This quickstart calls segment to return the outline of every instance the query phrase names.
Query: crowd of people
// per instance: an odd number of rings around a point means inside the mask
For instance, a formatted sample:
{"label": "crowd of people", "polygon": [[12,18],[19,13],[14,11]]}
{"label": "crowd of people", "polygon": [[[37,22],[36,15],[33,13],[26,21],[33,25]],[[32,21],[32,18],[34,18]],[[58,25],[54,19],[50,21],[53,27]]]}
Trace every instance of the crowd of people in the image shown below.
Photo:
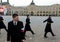
{"label": "crowd of people", "polygon": [[[26,29],[22,30],[24,26],[23,27],[23,22],[18,20],[20,19],[19,18],[17,14],[13,14],[12,17],[14,19],[9,22],[8,23],[8,29],[6,29],[6,27],[3,21],[4,20],[2,16],[1,15],[0,13],[0,35],[1,33],[1,29],[5,29],[7,33],[7,41],[10,42],[10,41],[13,42],[24,42],[26,40],[25,35],[26,37],[26,32],[29,31],[34,35],[35,35],[35,34],[31,28],[30,24],[31,22],[30,23],[30,18],[28,14],[26,20],[25,28]],[[49,15],[48,20],[47,18],[44,22],[43,20],[43,23],[47,22],[47,24],[45,30],[44,38],[49,38],[46,36],[49,31],[52,35],[52,36],[56,36],[53,32],[51,28],[51,23],[53,23],[52,18],[51,20],[51,15]]]}

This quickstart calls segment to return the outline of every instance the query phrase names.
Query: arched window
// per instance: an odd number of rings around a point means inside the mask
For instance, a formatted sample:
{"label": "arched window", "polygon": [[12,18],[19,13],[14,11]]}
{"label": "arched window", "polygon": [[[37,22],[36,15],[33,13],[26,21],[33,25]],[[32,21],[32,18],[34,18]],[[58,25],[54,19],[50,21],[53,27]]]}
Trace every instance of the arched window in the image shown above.
{"label": "arched window", "polygon": [[42,13],[42,11],[39,12]]}
{"label": "arched window", "polygon": [[33,10],[32,12],[31,10],[31,16],[35,15],[34,14]]}
{"label": "arched window", "polygon": [[42,12],[45,13],[45,11]]}

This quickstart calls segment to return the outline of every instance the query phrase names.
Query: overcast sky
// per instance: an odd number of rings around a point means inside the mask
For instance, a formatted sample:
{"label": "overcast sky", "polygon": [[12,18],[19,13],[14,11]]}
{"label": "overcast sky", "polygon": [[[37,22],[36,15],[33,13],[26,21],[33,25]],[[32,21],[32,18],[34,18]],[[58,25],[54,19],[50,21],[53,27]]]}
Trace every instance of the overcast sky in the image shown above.
{"label": "overcast sky", "polygon": [[[56,4],[60,4],[60,0],[34,0],[34,2],[35,4],[40,6],[41,5],[49,5]],[[30,4],[32,0],[9,0],[10,4],[16,6],[26,6]],[[6,2],[8,0],[3,0],[3,2]]]}

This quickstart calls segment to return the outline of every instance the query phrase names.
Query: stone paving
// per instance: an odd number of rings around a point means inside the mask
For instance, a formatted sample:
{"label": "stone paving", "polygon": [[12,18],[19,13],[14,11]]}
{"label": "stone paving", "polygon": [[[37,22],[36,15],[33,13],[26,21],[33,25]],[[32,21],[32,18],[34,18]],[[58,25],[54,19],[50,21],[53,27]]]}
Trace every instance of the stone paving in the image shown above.
{"label": "stone paving", "polygon": [[[53,22],[52,27],[53,32],[57,35],[54,37],[52,37],[50,33],[47,34],[48,38],[47,39],[43,37],[44,33],[44,28],[45,30],[46,23],[43,23],[43,20],[47,19],[44,17],[45,18],[39,17],[31,17],[31,25],[32,29],[36,34],[34,36],[29,32],[26,33],[27,37],[26,36],[26,41],[24,42],[60,42],[60,19],[59,21],[60,17],[55,17],[57,18],[53,17],[54,24]],[[5,30],[3,29],[2,28],[0,38],[0,42],[8,42],[6,41],[7,35],[5,34],[7,34]],[[24,22],[23,19],[22,21]],[[21,19],[22,19],[22,18],[21,17]],[[36,19],[36,20],[35,21],[35,19]]]}

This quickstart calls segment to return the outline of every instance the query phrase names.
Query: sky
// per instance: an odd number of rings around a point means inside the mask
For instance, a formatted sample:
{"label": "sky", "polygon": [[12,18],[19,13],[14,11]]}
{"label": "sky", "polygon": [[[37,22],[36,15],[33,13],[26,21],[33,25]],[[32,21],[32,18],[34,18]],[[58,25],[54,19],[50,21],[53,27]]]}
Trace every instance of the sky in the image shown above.
{"label": "sky", "polygon": [[[42,5],[46,6],[47,5],[58,4],[60,4],[60,0],[34,0],[34,3],[39,6]],[[10,4],[16,6],[27,6],[33,1],[31,0],[9,0]],[[1,1],[6,2],[8,0],[3,0]]]}

